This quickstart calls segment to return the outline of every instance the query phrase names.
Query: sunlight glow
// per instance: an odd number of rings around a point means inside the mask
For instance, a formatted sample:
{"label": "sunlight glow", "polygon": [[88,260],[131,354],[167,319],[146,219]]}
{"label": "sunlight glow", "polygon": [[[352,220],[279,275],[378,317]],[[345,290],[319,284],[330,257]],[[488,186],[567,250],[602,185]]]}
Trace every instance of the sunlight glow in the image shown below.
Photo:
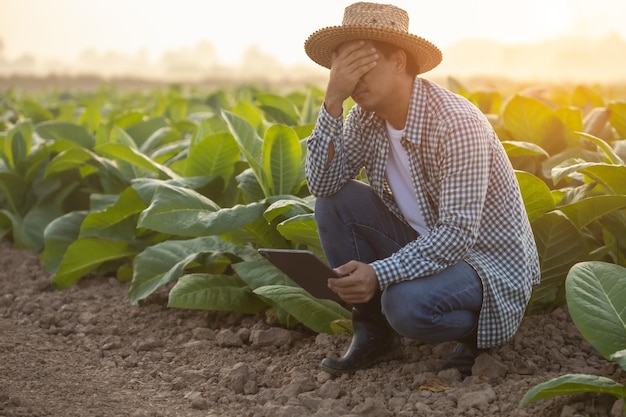
{"label": "sunlight glow", "polygon": [[[289,0],[231,0],[224,2],[200,2],[193,0],[119,0],[95,1],[73,0],[0,0],[0,74],[2,63],[45,61],[48,67],[64,68],[78,61],[96,57],[107,67],[115,68],[120,58],[136,59],[139,66],[148,60],[156,66],[167,55],[170,61],[179,59],[183,52],[202,61],[216,60],[227,65],[241,65],[246,54],[265,55],[285,65],[313,65],[304,53],[303,44],[307,36],[322,26],[340,25],[344,8],[354,0],[319,0],[313,3],[305,3]],[[425,4],[411,0],[398,0],[392,2],[410,13],[410,32],[424,37],[444,49],[466,40],[484,40],[506,45],[538,43],[565,36],[589,36],[602,37],[612,34],[626,40],[626,27],[620,17],[626,16],[626,0],[594,0],[593,5],[583,0],[529,0],[514,3],[497,0],[442,0]]]}

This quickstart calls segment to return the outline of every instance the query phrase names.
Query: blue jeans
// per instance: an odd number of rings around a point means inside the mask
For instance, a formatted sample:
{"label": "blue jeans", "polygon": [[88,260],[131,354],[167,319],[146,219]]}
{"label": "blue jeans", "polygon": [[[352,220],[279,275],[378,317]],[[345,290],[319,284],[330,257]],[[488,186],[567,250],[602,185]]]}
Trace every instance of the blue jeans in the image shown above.
{"label": "blue jeans", "polygon": [[[402,336],[428,343],[437,343],[454,340],[463,340],[470,337],[476,332],[478,315],[482,302],[482,284],[477,274],[469,264],[462,260],[457,263],[431,276],[419,277],[388,286],[382,293],[377,294],[381,299],[382,313],[391,327]],[[332,196],[317,198],[315,208],[315,217],[324,253],[333,268],[352,260],[368,263],[389,256],[419,236],[417,232],[394,216],[368,185],[357,181],[350,181],[342,189]]]}

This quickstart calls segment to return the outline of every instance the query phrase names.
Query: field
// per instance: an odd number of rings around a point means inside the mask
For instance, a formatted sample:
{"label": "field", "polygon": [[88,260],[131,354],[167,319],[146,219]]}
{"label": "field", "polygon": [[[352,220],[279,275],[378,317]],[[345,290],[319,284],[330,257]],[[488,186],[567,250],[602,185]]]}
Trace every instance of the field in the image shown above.
{"label": "field", "polygon": [[[7,88],[0,102],[0,294],[0,352],[0,415],[269,416],[537,416],[617,416],[623,413],[626,338],[624,296],[626,268],[626,95],[620,86],[482,86],[449,79],[446,86],[474,102],[493,123],[516,170],[541,257],[542,284],[536,287],[523,326],[511,342],[480,357],[471,377],[462,379],[457,371],[438,371],[452,344],[434,346],[404,340],[404,361],[392,361],[348,377],[334,378],[319,370],[319,361],[327,355],[340,355],[350,339],[348,313],[335,303],[313,299],[259,257],[254,249],[261,246],[307,248],[322,256],[312,215],[314,208],[303,177],[304,141],[311,130],[324,93],[313,85],[287,91],[270,86],[102,85],[96,88]],[[558,387],[520,409],[520,402],[532,387],[567,374],[607,378],[602,383],[573,376],[580,385],[567,396],[558,395]]]}

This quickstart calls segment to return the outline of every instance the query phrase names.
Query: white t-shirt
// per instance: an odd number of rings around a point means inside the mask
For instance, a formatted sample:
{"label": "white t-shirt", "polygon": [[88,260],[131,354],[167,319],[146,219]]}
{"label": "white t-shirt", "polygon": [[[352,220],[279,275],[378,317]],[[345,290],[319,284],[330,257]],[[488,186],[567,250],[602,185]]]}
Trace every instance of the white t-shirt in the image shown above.
{"label": "white t-shirt", "polygon": [[417,200],[411,178],[408,156],[401,142],[403,130],[398,130],[393,128],[390,123],[386,122],[390,145],[389,155],[386,165],[386,178],[392,191],[395,201],[408,223],[420,234],[424,235],[428,233],[428,229],[425,223],[420,209]]}

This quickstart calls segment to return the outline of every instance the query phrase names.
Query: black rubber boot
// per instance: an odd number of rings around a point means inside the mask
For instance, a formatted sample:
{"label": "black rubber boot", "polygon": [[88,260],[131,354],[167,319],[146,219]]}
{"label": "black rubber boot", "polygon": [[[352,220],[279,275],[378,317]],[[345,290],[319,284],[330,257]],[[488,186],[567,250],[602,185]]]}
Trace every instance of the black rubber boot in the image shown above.
{"label": "black rubber boot", "polygon": [[470,337],[460,340],[450,357],[446,361],[443,366],[443,369],[447,369],[454,368],[458,369],[462,376],[466,377],[472,375],[472,368],[475,362],[476,357],[488,349],[481,349],[477,348],[477,337],[475,331]]}
{"label": "black rubber boot", "polygon": [[340,359],[325,358],[321,363],[322,369],[334,375],[339,375],[345,373],[352,373],[357,370],[365,368],[382,361],[396,359],[402,356],[401,344],[399,335],[391,329],[381,311],[379,298],[366,304],[360,304],[352,308],[353,337],[351,343],[345,354]]}

